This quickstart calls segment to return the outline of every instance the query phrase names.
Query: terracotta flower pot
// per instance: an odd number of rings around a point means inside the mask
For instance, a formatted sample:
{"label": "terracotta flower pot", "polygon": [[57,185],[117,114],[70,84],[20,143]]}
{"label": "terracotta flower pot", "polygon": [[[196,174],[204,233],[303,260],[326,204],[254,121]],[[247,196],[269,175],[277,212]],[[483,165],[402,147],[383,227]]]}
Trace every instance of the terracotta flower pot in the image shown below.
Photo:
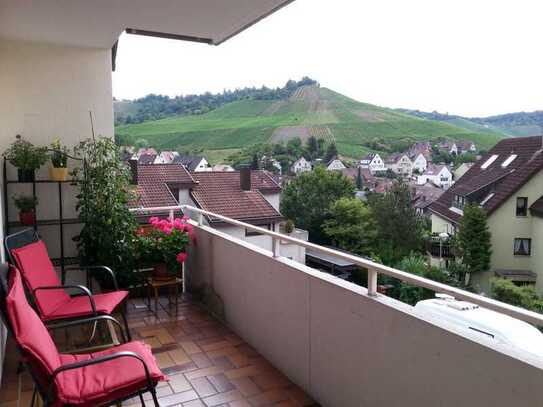
{"label": "terracotta flower pot", "polygon": [[51,179],[55,181],[64,181],[67,179],[68,173],[68,169],[66,168],[62,168],[52,167],[53,166],[49,167],[49,174]]}
{"label": "terracotta flower pot", "polygon": [[18,178],[19,182],[33,182],[35,178],[35,170],[19,169],[17,171],[18,175]]}
{"label": "terracotta flower pot", "polygon": [[19,212],[19,217],[21,224],[28,226],[33,226],[36,222],[36,215],[34,211],[29,211],[31,212]]}
{"label": "terracotta flower pot", "polygon": [[153,266],[153,279],[157,281],[168,281],[174,279],[175,277],[168,273],[167,265],[164,263],[160,263]]}

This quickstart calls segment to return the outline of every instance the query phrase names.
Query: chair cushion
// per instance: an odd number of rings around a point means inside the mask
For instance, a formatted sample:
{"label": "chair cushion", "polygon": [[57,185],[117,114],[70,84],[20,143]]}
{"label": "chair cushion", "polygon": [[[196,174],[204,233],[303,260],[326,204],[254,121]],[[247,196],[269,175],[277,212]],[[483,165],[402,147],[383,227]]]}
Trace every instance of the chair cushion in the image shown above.
{"label": "chair cushion", "polygon": [[36,359],[29,361],[35,366],[39,367],[41,372],[49,374],[59,367],[61,363],[58,351],[48,331],[36,313],[27,302],[20,274],[16,268],[12,268],[10,272],[10,289],[6,301],[7,312],[13,329],[16,342],[28,353],[30,357]]}
{"label": "chair cushion", "polygon": [[[144,389],[147,385],[146,375],[143,366],[140,361],[132,357],[123,357],[109,361],[60,373],[57,379],[58,398],[65,403],[89,406],[98,405],[106,401],[127,396],[138,390]],[[160,370],[149,346],[142,342],[134,341],[102,351],[90,354],[77,355],[69,354],[60,354],[61,365],[73,363],[119,352],[128,351],[135,353],[143,358],[148,368],[153,384],[167,379]]]}
{"label": "chair cushion", "polygon": [[[49,257],[45,244],[41,240],[11,251],[28,289],[32,291],[38,287],[53,286],[59,286],[61,284],[53,265]],[[63,289],[57,290],[46,290],[37,292],[35,298],[36,304],[40,313],[42,316],[52,312],[70,300],[70,297]]]}
{"label": "chair cushion", "polygon": [[[76,296],[67,299],[69,300],[65,303],[61,304],[58,308],[43,314],[43,319],[47,321],[57,319],[78,317],[91,314],[92,310],[89,300],[87,296]],[[95,302],[97,312],[100,314],[111,314],[115,308],[127,297],[128,291],[122,290],[108,293],[98,294],[92,296]]]}

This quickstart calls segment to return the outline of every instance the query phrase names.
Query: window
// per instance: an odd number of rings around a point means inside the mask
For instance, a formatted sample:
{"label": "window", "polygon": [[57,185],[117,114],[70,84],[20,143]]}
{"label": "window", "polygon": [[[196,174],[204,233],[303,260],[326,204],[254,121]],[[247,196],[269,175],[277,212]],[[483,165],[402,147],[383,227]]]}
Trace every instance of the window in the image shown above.
{"label": "window", "polygon": [[531,239],[525,238],[515,238],[514,241],[514,255],[523,256],[530,256],[531,254]]}
{"label": "window", "polygon": [[481,169],[485,169],[489,167],[498,157],[498,155],[493,155],[486,160],[488,161],[486,161],[481,165]]}
{"label": "window", "polygon": [[504,168],[505,168],[518,157],[517,156],[516,154],[512,154],[500,165]]}
{"label": "window", "polygon": [[459,195],[455,195],[453,203],[453,207],[463,210],[464,207],[466,203],[466,198],[463,196]]}
{"label": "window", "polygon": [[525,217],[527,216],[528,204],[528,198],[526,197],[517,197],[516,208],[516,216],[519,217]]}
{"label": "window", "polygon": [[[246,229],[245,230],[245,235],[246,237],[253,236],[259,236],[263,234],[252,230]],[[253,226],[255,226],[263,228],[271,231],[272,229],[272,224],[257,224]]]}

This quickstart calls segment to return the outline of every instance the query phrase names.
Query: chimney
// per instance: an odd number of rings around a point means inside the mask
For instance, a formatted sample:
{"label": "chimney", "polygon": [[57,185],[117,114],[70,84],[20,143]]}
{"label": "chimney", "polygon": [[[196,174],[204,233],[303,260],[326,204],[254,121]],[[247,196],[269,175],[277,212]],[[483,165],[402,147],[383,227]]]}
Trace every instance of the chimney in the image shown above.
{"label": "chimney", "polygon": [[138,184],[138,160],[136,159],[129,159],[128,162],[130,169],[132,177],[131,178],[131,184],[136,185]]}
{"label": "chimney", "polygon": [[246,191],[252,190],[251,189],[251,170],[249,165],[242,165],[244,166],[240,166],[240,186],[241,190]]}

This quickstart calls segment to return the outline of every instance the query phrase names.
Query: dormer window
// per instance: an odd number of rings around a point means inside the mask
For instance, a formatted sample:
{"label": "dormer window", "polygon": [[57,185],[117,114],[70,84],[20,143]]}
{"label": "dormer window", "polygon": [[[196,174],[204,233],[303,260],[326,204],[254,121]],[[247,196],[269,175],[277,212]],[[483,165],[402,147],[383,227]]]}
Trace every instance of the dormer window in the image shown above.
{"label": "dormer window", "polygon": [[461,210],[463,210],[464,207],[466,203],[466,198],[463,196],[459,195],[455,195],[454,197],[453,206]]}
{"label": "dormer window", "polygon": [[482,168],[483,170],[489,167],[498,157],[498,155],[493,155],[487,159],[481,166],[481,170]]}
{"label": "dormer window", "polygon": [[516,154],[512,154],[501,164],[502,168],[505,168],[513,162],[517,157],[517,155]]}

